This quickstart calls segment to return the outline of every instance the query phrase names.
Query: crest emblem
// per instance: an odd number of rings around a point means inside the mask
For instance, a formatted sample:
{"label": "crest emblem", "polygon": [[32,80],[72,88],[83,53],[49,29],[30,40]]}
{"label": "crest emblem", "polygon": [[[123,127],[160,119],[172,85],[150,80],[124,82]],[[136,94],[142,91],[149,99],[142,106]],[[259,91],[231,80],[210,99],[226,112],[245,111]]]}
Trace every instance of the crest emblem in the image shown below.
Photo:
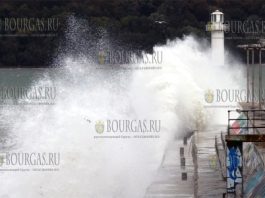
{"label": "crest emblem", "polygon": [[98,60],[100,65],[101,63],[101,65],[105,63],[105,58],[106,56],[104,52],[102,51],[100,51],[98,55]]}
{"label": "crest emblem", "polygon": [[95,125],[95,129],[97,133],[102,134],[104,131],[104,121],[97,121]]}
{"label": "crest emblem", "polygon": [[214,100],[214,94],[213,90],[210,90],[210,89],[206,91],[204,97],[206,102],[208,103],[212,103]]}
{"label": "crest emblem", "polygon": [[216,155],[211,155],[213,156],[209,156],[209,164],[210,168],[215,170],[216,168],[217,170],[217,159]]}
{"label": "crest emblem", "polygon": [[0,168],[4,163],[4,156],[2,155],[0,155]]}

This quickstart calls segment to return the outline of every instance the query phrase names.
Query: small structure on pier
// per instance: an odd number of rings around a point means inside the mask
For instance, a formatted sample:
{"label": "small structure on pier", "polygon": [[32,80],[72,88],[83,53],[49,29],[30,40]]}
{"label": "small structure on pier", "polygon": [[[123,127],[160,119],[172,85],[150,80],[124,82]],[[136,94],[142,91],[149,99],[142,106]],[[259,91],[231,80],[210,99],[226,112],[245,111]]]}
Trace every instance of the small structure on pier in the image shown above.
{"label": "small structure on pier", "polygon": [[216,12],[211,13],[211,21],[207,23],[206,27],[206,31],[210,31],[211,33],[211,42],[212,58],[215,62],[216,65],[224,65],[224,51],[225,53],[224,46],[224,30],[225,32],[228,28],[228,26],[224,24],[224,14],[218,10],[214,11]]}
{"label": "small structure on pier", "polygon": [[[252,102],[251,108],[254,109],[255,107],[255,51],[258,52],[259,56],[259,60],[258,67],[259,65],[258,76],[258,108],[261,109],[262,107],[263,100],[262,95],[262,51],[264,51],[265,49],[265,40],[261,38],[257,44],[250,44],[238,45],[238,47],[245,50],[246,52],[247,62],[246,60],[247,68],[247,103],[249,103],[250,101],[250,97],[251,97],[251,104]],[[250,57],[250,53],[251,51],[251,55]],[[250,60],[251,57],[251,62]],[[251,86],[251,91],[250,89]]]}
{"label": "small structure on pier", "polygon": [[[263,103],[262,92],[262,53],[265,49],[265,40],[259,40],[259,42],[255,44],[250,44],[238,45],[238,47],[246,51],[247,67],[247,80],[246,84],[247,90],[247,101],[239,104],[242,109],[238,109],[235,111],[241,115],[237,118],[230,117],[233,111],[229,110],[228,113],[228,129],[227,134],[225,138],[226,142],[226,171],[227,189],[227,193],[228,197],[242,197],[249,196],[249,192],[253,196],[262,194],[263,197],[265,193],[260,191],[260,188],[263,188],[262,182],[257,182],[257,186],[253,186],[253,181],[251,191],[248,185],[245,189],[243,172],[244,168],[243,155],[244,157],[243,143],[246,142],[253,143],[253,145],[258,142],[265,142],[265,111]],[[255,64],[255,52],[258,52],[259,61],[258,64]],[[259,66],[258,71],[255,72],[255,66]],[[258,82],[255,81],[255,76],[258,75]],[[257,93],[258,95],[258,101],[255,100]],[[255,92],[255,87],[258,87],[258,94],[256,90]]]}
{"label": "small structure on pier", "polygon": [[[265,110],[253,109],[244,109],[249,106],[245,106],[243,102],[241,105],[244,110],[236,109],[237,113],[245,116],[241,116],[238,118],[234,118],[230,116],[233,111],[228,111],[228,133],[225,138],[226,144],[226,170],[227,176],[226,174],[227,186],[227,193],[228,197],[245,197],[244,187],[243,182],[244,184],[243,171],[244,167],[243,158],[244,154],[243,145],[244,142],[253,142],[251,143],[260,142],[265,142],[265,127],[264,123],[265,119]],[[232,124],[236,122],[240,124]]]}

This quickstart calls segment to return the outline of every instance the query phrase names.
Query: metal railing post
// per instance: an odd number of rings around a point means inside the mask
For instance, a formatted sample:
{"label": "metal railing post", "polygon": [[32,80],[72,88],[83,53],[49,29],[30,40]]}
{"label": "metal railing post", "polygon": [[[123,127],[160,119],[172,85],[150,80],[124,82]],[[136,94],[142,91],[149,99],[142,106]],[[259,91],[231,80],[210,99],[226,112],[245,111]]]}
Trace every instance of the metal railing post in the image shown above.
{"label": "metal railing post", "polygon": [[247,103],[249,103],[249,90],[250,92],[249,87],[249,49],[247,49]]}
{"label": "metal railing post", "polygon": [[230,135],[230,110],[228,110],[228,135]]}
{"label": "metal railing post", "polygon": [[249,134],[249,111],[247,111],[247,131]]}
{"label": "metal railing post", "polygon": [[262,61],[261,57],[262,59],[261,55],[262,51],[260,48],[259,53],[259,110],[261,110],[261,96],[262,82],[262,68],[261,67]]}
{"label": "metal railing post", "polygon": [[254,80],[255,74],[254,76],[255,69],[254,62],[255,64],[254,59],[254,49],[252,49],[252,108],[254,108],[254,95],[255,97],[254,90]]}

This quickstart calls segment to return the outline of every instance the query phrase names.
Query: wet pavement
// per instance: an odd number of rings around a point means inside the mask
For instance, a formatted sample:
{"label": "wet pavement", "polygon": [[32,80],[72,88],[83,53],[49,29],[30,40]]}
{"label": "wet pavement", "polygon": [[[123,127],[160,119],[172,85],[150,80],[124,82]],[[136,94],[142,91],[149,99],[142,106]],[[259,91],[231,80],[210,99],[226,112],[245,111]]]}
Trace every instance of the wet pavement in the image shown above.
{"label": "wet pavement", "polygon": [[[226,187],[226,149],[225,135],[227,135],[227,126],[215,126],[208,130],[194,132],[193,136],[188,141],[187,145],[183,146],[183,140],[176,140],[171,143],[165,153],[164,158],[155,179],[148,188],[146,192],[145,198],[156,197],[167,197],[184,198],[188,197],[203,198],[225,197]],[[245,193],[245,197],[264,197],[265,176],[260,182],[252,179],[260,174],[260,168],[262,164],[262,169],[264,172],[265,156],[265,145],[263,141],[259,143],[246,143],[244,148],[250,147],[256,149],[245,149],[244,152],[245,158],[250,160],[245,165],[243,174],[244,176],[243,180],[248,189]],[[261,134],[265,134],[265,112],[253,111],[258,109],[258,105],[249,103],[240,103],[239,105],[242,110],[252,110],[245,116],[248,116],[250,120],[247,126],[255,127],[255,130],[248,130],[248,133]],[[186,162],[185,167],[181,166],[181,157],[185,157]],[[187,179],[183,181],[182,174],[187,172]],[[184,147],[184,155],[180,155],[180,148]],[[228,197],[234,197],[232,194]],[[240,197],[240,194],[235,197]]]}
{"label": "wet pavement", "polygon": [[[188,140],[187,145],[183,145],[183,140],[177,140],[171,143],[165,153],[164,158],[158,171],[155,179],[147,189],[146,191],[145,198],[155,198],[157,197],[162,198],[167,197],[182,198],[193,197],[204,198],[223,197],[223,195],[226,191],[226,183],[223,177],[216,153],[215,144],[215,136],[219,135],[220,137],[221,128],[219,127],[215,130],[201,131],[197,132]],[[181,157],[185,157],[185,168],[181,162]],[[182,146],[184,149],[184,155],[179,151]],[[187,172],[187,178],[184,177]],[[217,143],[221,145],[221,142]]]}
{"label": "wet pavement", "polygon": [[[204,198],[223,197],[223,194],[226,193],[226,181],[224,180],[216,152],[215,145],[215,137],[220,136],[221,128],[219,129],[203,131],[196,132],[194,138],[194,144],[196,145],[195,154],[196,152],[195,159],[195,178],[196,182],[194,187],[195,189],[195,197]],[[221,143],[217,142],[219,144]]]}
{"label": "wet pavement", "polygon": [[[191,152],[191,147],[190,140],[186,146],[183,145],[183,141],[177,140],[169,145],[166,151],[162,162],[155,179],[151,185],[148,188],[146,192],[145,198],[190,198],[194,197],[194,177],[193,172],[194,174],[194,169]],[[181,165],[181,156],[185,156],[185,167]],[[184,155],[180,155],[180,147],[184,147]],[[187,178],[182,181],[182,172],[184,177],[187,172]]]}

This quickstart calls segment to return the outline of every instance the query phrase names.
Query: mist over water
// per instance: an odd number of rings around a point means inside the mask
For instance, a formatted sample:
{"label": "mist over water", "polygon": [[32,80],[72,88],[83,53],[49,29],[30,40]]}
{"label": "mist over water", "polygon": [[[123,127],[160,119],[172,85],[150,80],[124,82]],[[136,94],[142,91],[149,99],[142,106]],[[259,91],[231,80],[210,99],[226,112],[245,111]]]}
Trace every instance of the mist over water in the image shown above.
{"label": "mist over water", "polygon": [[[60,67],[54,70],[53,75],[45,73],[32,84],[32,86],[56,86],[57,93],[54,105],[48,105],[4,106],[1,110],[1,119],[7,126],[5,136],[6,140],[2,152],[59,152],[61,156],[60,170],[55,172],[0,172],[0,197],[17,198],[21,197],[36,198],[45,197],[62,198],[110,198],[130,198],[143,197],[145,190],[155,176],[161,162],[165,150],[169,142],[191,130],[198,129],[203,129],[215,124],[226,123],[226,109],[204,109],[205,102],[204,93],[206,89],[225,88],[239,88],[243,74],[239,72],[239,66],[232,66],[214,67],[210,57],[210,52],[204,41],[199,41],[191,36],[187,36],[182,40],[178,39],[167,43],[167,45],[154,47],[154,51],[162,52],[163,59],[160,65],[161,69],[149,70],[127,70],[120,67],[111,70],[105,65],[106,69],[98,69],[99,65],[88,55],[63,53],[56,62]],[[108,119],[125,120],[161,120],[161,127],[160,138],[138,139],[94,139],[96,121]],[[71,31],[66,36],[70,43],[78,43],[85,40]],[[143,64],[142,66],[150,67],[155,65]],[[79,48],[85,48],[84,44]]]}

